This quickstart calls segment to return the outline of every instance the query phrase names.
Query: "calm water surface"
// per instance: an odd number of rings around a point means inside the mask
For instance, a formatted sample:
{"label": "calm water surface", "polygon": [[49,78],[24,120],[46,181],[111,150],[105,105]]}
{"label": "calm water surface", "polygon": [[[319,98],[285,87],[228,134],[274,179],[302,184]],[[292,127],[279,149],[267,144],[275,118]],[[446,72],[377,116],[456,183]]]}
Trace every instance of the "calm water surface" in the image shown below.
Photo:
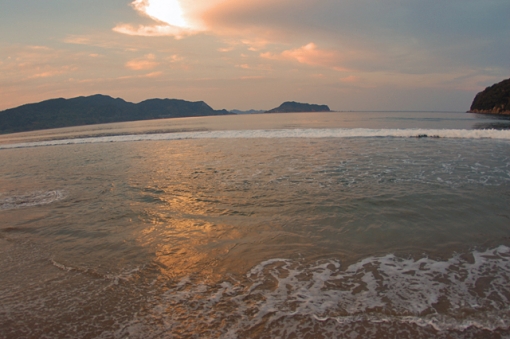
{"label": "calm water surface", "polygon": [[[509,121],[460,113],[387,113],[285,114],[164,120],[81,127],[1,136],[0,147],[0,338],[496,338],[510,338],[510,132],[501,127]],[[136,140],[156,133],[184,133],[178,140]],[[441,138],[400,138],[395,130],[405,130],[409,135],[440,134]],[[490,131],[480,140],[473,131],[485,126],[499,126],[500,131]],[[79,143],[49,146],[53,140],[84,138],[93,137]],[[366,136],[348,137],[349,132],[362,128]],[[368,136],[375,130],[386,130],[384,138]]]}

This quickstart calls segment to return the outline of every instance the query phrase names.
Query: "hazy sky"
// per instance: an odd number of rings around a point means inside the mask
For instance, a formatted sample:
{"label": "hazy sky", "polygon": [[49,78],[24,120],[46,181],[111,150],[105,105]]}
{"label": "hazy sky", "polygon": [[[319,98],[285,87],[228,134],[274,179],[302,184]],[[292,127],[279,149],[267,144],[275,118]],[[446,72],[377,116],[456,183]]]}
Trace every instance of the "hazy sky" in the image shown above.
{"label": "hazy sky", "polygon": [[0,110],[56,97],[71,97],[101,93],[137,102],[150,98],[176,98],[194,101],[203,100],[216,109],[269,109],[289,100],[329,105],[333,110],[443,110],[464,111],[468,109],[475,94],[487,86],[510,77],[510,0],[107,0],[0,0]]}

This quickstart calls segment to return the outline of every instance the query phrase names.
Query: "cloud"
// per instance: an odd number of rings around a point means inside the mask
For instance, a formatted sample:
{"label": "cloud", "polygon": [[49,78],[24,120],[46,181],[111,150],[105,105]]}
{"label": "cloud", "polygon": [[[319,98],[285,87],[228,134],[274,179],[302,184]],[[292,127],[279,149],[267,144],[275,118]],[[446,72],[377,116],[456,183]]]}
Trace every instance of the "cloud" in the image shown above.
{"label": "cloud", "polygon": [[248,49],[251,51],[258,51],[264,49],[269,43],[269,41],[265,39],[255,38],[257,39],[243,39],[242,38],[241,43],[250,47]]}
{"label": "cloud", "polygon": [[[19,45],[28,39],[26,25],[37,27],[37,22],[25,23],[22,17],[13,17],[20,29],[11,31],[9,42],[20,39],[15,47],[0,43],[0,106],[27,102],[21,98],[30,92],[34,99],[102,92],[107,94],[114,93],[126,99],[171,95],[223,106],[273,106],[266,103],[283,98],[311,98],[338,107],[367,108],[366,96],[376,93],[413,100],[403,93],[415,93],[432,88],[445,97],[454,87],[468,92],[467,106],[476,92],[509,74],[510,37],[510,2],[506,0],[385,1],[330,0],[124,0],[107,2],[100,12],[92,6],[80,6],[90,12],[70,11],[67,5],[59,11],[74,19],[47,24],[56,17],[38,16],[46,24],[33,31],[30,40],[55,47],[52,51],[44,47],[23,48]],[[422,108],[441,106],[434,103],[437,96],[430,96]],[[40,3],[49,10],[53,5]],[[117,8],[119,4],[129,13]],[[74,45],[58,43],[63,40]],[[143,38],[156,36],[169,38]],[[107,32],[101,29],[108,24]],[[385,108],[398,106],[392,103]]]}
{"label": "cloud", "polygon": [[114,31],[118,33],[134,36],[144,36],[148,37],[165,36],[172,36],[177,39],[181,39],[186,36],[191,35],[196,33],[196,31],[191,30],[173,26],[169,25],[157,25],[149,26],[139,25],[136,27],[132,25],[128,24],[120,24],[113,28]]}
{"label": "cloud", "polygon": [[[242,76],[237,79],[242,80],[257,80],[266,79],[266,77],[264,76]],[[234,80],[236,80],[235,78]]]}
{"label": "cloud", "polygon": [[226,53],[227,52],[233,51],[236,48],[233,46],[229,46],[231,47],[221,47],[217,49],[220,52]]}
{"label": "cloud", "polygon": [[67,36],[63,41],[66,43],[84,45],[88,45],[92,44],[92,39],[89,37],[83,36],[79,36],[69,35],[71,36]]}
{"label": "cloud", "polygon": [[159,64],[160,63],[155,60],[156,58],[154,54],[148,54],[141,58],[134,59],[127,62],[126,62],[125,66],[130,69],[133,70],[149,70],[153,69],[159,65]]}
{"label": "cloud", "polygon": [[251,40],[250,36],[262,40],[272,40],[288,28],[289,18],[296,14],[296,9],[301,7],[305,0],[243,0],[245,1],[231,0],[216,1],[212,0],[207,6],[203,6],[200,11],[194,13],[194,17],[199,17],[204,27],[215,34],[223,36],[237,36],[244,40]]}
{"label": "cloud", "polygon": [[[369,3],[357,0],[312,0],[209,0],[209,6],[205,5],[206,0],[194,0],[197,4],[192,15],[199,18],[210,34],[239,41],[265,41],[262,45],[249,45],[252,51],[268,51],[267,47],[273,44],[300,46],[310,41],[340,52],[345,61],[340,67],[374,72],[385,70],[405,73],[442,72],[461,67],[485,67],[489,65],[508,68],[507,56],[510,51],[510,23],[504,15],[510,11],[510,2],[503,0],[480,1],[476,0],[454,1],[413,1],[389,0]],[[192,0],[181,0],[184,5]],[[321,61],[322,65],[332,63]]]}
{"label": "cloud", "polygon": [[68,70],[64,68],[65,69],[56,70],[52,70],[34,74],[28,77],[27,79],[45,78],[52,77],[63,74],[64,73]]}
{"label": "cloud", "polygon": [[179,0],[135,0],[131,4],[137,11],[146,15],[154,20],[176,27],[187,27],[187,22],[184,17],[183,11],[180,4]]}
{"label": "cloud", "polygon": [[[457,69],[465,65],[484,66],[489,62],[498,67],[506,68],[507,62],[505,57],[510,49],[509,40],[505,38],[510,32],[509,20],[503,20],[503,13],[510,11],[510,3],[506,0],[495,0],[482,3],[476,0],[434,2],[418,1],[404,2],[397,0],[367,3],[356,0],[315,0],[133,0],[130,6],[142,16],[151,20],[153,24],[126,23],[118,24],[113,30],[119,33],[140,36],[171,36],[179,40],[200,33],[227,45],[213,48],[220,52],[230,52],[243,49],[247,52],[257,52],[264,58],[295,60],[302,64],[325,67],[338,70],[357,70],[367,72],[387,71],[409,73],[445,72],[453,68]],[[288,49],[282,53],[275,52],[275,48]],[[311,40],[317,45],[305,45]],[[288,46],[303,46],[290,50]],[[499,49],[501,53],[486,53]],[[487,21],[491,17],[496,19]]]}
{"label": "cloud", "polygon": [[263,64],[249,65],[251,64],[240,64],[235,66],[238,68],[244,69],[246,70],[265,71],[271,71],[274,69],[270,66],[272,65]]}
{"label": "cloud", "polygon": [[175,63],[183,61],[184,59],[183,57],[177,54],[174,54],[170,56],[165,59],[171,63]]}
{"label": "cloud", "polygon": [[197,24],[187,18],[179,0],[134,0],[130,5],[141,15],[147,17],[154,21],[154,25],[141,25],[135,26],[131,24],[118,24],[113,29],[114,32],[135,36],[172,36],[177,39],[181,39],[186,36],[197,34],[202,30]]}
{"label": "cloud", "polygon": [[233,37],[235,38],[231,38],[223,39],[222,42],[228,46],[216,49],[221,52],[229,52],[234,50],[239,47],[246,48],[250,51],[255,52],[260,51],[266,48],[271,42],[265,39],[255,37],[250,39],[246,38],[239,38]]}
{"label": "cloud", "polygon": [[153,72],[145,74],[144,77],[148,78],[152,78],[159,77],[164,73],[157,71],[159,72]]}
{"label": "cloud", "polygon": [[260,56],[267,59],[280,60],[294,60],[307,65],[331,68],[338,71],[345,71],[346,69],[341,66],[341,54],[335,51],[318,49],[314,43],[310,43],[296,49],[288,50],[284,51],[279,54],[273,54],[269,52],[263,53]]}
{"label": "cloud", "polygon": [[345,77],[340,79],[341,82],[346,83],[355,83],[360,81],[360,77],[358,76],[350,75],[352,76]]}
{"label": "cloud", "polygon": [[[72,73],[78,69],[74,64],[76,55],[72,56],[63,51],[54,49],[44,46],[15,46],[17,47],[3,48],[0,52],[7,57],[0,64],[0,81],[11,78],[21,81],[55,77],[60,75]],[[62,62],[63,58],[66,61]]]}

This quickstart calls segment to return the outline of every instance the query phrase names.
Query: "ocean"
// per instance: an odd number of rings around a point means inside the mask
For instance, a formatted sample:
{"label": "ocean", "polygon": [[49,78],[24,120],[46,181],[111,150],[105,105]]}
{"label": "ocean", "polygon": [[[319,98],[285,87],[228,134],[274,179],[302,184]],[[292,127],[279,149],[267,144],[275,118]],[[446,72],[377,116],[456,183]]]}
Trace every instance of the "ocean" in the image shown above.
{"label": "ocean", "polygon": [[452,112],[334,112],[324,113],[266,114],[170,119],[65,128],[0,136],[0,338],[510,338],[510,118]]}

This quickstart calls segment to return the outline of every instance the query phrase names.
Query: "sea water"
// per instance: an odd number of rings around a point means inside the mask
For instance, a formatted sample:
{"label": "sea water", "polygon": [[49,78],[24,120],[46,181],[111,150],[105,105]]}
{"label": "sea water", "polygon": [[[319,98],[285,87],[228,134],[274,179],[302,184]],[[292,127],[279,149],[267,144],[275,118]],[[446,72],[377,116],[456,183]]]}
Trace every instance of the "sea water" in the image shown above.
{"label": "sea water", "polygon": [[510,120],[462,113],[367,112],[343,113],[272,114],[162,120],[90,126],[0,136],[0,338],[510,338]]}

